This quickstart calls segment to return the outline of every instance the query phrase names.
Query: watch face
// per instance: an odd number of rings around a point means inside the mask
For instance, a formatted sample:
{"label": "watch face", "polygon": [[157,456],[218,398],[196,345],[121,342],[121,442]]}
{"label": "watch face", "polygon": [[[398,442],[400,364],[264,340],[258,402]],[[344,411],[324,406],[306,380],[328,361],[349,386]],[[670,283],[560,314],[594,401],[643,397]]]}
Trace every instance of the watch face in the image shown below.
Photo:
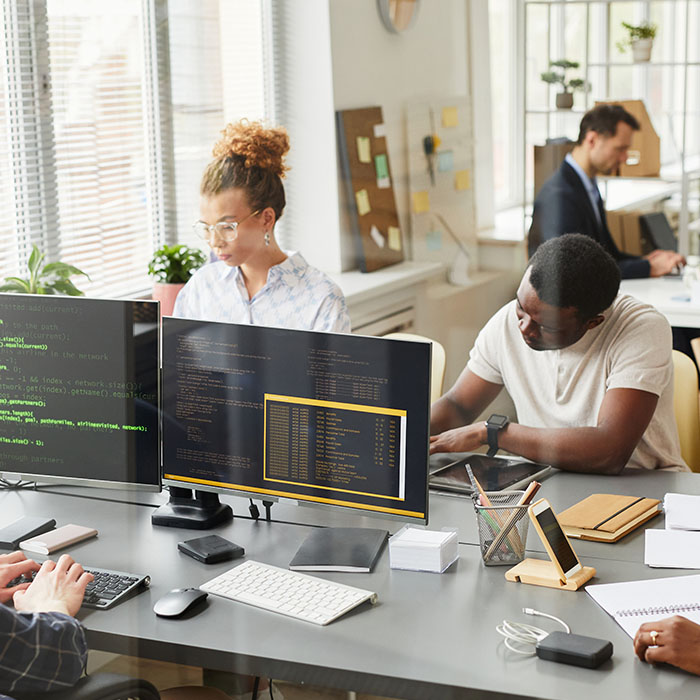
{"label": "watch face", "polygon": [[499,429],[504,427],[508,422],[508,418],[505,416],[496,414],[492,414],[489,418],[487,422],[488,425]]}

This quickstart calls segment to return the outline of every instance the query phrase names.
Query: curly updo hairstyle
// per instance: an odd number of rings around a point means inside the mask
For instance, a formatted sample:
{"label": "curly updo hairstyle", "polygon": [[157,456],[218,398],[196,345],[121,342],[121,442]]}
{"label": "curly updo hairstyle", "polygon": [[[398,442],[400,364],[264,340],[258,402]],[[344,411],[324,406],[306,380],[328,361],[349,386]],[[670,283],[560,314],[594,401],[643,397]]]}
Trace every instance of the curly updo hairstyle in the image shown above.
{"label": "curly updo hairstyle", "polygon": [[212,196],[230,188],[242,188],[246,193],[249,205],[255,211],[261,211],[269,206],[273,209],[278,220],[282,215],[286,202],[282,179],[288,169],[284,164],[284,158],[289,149],[289,139],[285,128],[266,128],[261,122],[244,120],[228,125],[222,132],[222,138],[214,145],[213,152],[214,160],[205,168],[200,187],[200,195],[205,196]]}

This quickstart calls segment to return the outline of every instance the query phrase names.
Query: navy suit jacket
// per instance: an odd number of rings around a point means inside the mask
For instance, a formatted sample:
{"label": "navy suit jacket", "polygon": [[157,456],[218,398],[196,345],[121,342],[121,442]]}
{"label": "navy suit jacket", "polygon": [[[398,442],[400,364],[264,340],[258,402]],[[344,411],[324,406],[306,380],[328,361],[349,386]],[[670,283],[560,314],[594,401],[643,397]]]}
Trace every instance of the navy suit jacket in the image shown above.
{"label": "navy suit jacket", "polygon": [[605,211],[601,201],[599,208],[601,226],[598,221],[586,189],[578,174],[565,160],[558,170],[545,182],[537,196],[534,204],[532,225],[529,233],[528,244],[529,254],[532,255],[539,245],[545,241],[566,233],[581,233],[594,239],[618,261],[622,279],[649,277],[650,265],[644,258],[623,253],[617,247],[607,226]]}

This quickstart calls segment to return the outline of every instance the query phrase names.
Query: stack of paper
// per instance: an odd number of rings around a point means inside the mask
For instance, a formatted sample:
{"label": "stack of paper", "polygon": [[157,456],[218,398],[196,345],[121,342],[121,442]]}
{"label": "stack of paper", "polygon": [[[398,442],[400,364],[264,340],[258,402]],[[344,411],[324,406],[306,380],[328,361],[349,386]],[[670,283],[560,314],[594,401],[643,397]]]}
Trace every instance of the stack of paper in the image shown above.
{"label": "stack of paper", "polygon": [[666,530],[646,530],[645,535],[645,564],[652,567],[700,569],[700,496],[672,493],[667,493],[664,499],[664,508],[666,516]]}
{"label": "stack of paper", "polygon": [[700,496],[674,493],[667,493],[664,499],[664,508],[666,516],[666,528],[680,530],[693,530],[700,531]]}
{"label": "stack of paper", "polygon": [[457,531],[453,530],[434,531],[422,529],[406,525],[389,539],[390,564],[391,568],[443,573],[458,557]]}

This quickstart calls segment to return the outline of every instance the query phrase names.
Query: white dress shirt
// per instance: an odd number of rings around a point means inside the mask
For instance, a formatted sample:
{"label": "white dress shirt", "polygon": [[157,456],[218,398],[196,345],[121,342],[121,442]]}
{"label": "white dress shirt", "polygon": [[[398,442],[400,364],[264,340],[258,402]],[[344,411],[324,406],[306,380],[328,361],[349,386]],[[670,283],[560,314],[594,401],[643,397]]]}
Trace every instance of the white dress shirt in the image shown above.
{"label": "white dress shirt", "polygon": [[350,320],[342,291],[325,273],[309,265],[300,253],[292,252],[283,262],[270,268],[266,284],[250,299],[239,267],[232,267],[221,261],[205,265],[197,271],[181,291],[176,299],[173,316],[193,319],[322,331],[350,332]]}

